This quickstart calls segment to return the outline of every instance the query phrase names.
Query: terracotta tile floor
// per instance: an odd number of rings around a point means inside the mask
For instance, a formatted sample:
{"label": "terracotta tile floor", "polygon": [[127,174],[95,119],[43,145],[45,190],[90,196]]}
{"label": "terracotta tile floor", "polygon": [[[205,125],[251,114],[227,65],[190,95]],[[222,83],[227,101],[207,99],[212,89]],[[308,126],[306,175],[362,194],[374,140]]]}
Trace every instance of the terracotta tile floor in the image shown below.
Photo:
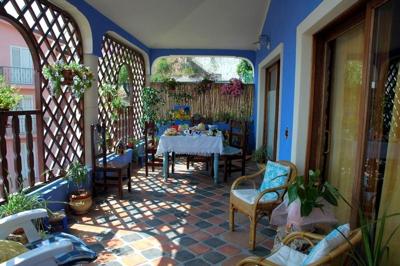
{"label": "terracotta tile floor", "polygon": [[[235,265],[237,261],[252,254],[261,255],[267,255],[272,246],[275,231],[268,227],[267,219],[263,218],[257,226],[257,245],[256,250],[252,252],[248,251],[248,239],[249,227],[247,218],[242,215],[236,215],[237,230],[233,232],[228,232],[228,205],[230,184],[225,184],[214,186],[211,179],[206,172],[195,169],[187,170],[183,163],[176,165],[176,174],[164,183],[159,169],[145,177],[143,169],[139,169],[132,178],[132,192],[128,193],[127,188],[124,189],[124,199],[120,200],[114,195],[115,191],[109,191],[107,195],[96,198],[93,208],[87,215],[72,217],[71,222],[71,232],[85,240],[93,250],[98,251],[98,258],[94,265]],[[255,165],[249,164],[247,174],[256,171]],[[202,165],[195,165],[196,169]]]}

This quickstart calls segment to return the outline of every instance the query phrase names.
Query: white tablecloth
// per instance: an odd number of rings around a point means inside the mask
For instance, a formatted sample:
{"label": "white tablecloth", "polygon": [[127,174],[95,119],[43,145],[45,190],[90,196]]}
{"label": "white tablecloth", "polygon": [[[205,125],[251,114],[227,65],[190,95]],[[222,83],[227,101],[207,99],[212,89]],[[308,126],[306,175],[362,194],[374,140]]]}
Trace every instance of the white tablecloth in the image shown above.
{"label": "white tablecloth", "polygon": [[223,141],[222,136],[195,135],[193,136],[169,136],[161,135],[157,150],[157,154],[160,155],[166,152],[175,152],[176,154],[197,155],[202,155],[221,154],[223,151]]}

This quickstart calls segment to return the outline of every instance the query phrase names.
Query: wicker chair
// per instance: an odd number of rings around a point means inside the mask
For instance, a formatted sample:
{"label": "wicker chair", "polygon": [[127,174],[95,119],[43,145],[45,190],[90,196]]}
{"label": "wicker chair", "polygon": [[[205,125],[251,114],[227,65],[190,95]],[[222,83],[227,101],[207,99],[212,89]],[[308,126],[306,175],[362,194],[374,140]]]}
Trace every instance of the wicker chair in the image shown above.
{"label": "wicker chair", "polygon": [[[362,234],[360,229],[356,229],[351,232],[348,238],[348,240],[334,249],[326,255],[317,261],[307,266],[314,266],[325,265],[329,263],[333,262],[338,259],[342,260],[344,255],[351,249],[359,244],[362,238]],[[304,232],[293,232],[284,238],[282,242],[285,245],[289,245],[293,240],[298,239],[303,239],[310,243],[314,247],[314,241],[318,241],[322,240],[325,236],[316,234]],[[280,266],[268,260],[268,257],[264,257],[250,256],[240,261],[236,266],[257,266],[255,265],[264,266]]]}
{"label": "wicker chair", "polygon": [[[256,187],[254,180],[257,177],[263,175],[266,169],[262,169],[255,174],[239,177],[232,185],[230,195],[230,206],[229,225],[230,231],[234,231],[234,217],[235,211],[239,211],[249,216],[250,222],[249,249],[254,250],[255,246],[256,228],[258,222],[261,217],[265,215],[270,216],[273,209],[279,205],[283,200],[283,196],[287,189],[287,185],[294,180],[297,174],[297,170],[295,165],[287,161],[278,161],[279,164],[290,168],[290,172],[284,175],[288,177],[284,185],[282,186],[264,190],[260,192]],[[253,194],[252,200],[241,198],[238,194],[239,189],[236,188],[244,181],[253,181],[253,189],[241,190],[246,193],[251,197]],[[268,193],[277,193],[277,199],[265,201],[264,196]],[[273,177],[267,177],[271,179],[277,178],[277,176]]]}

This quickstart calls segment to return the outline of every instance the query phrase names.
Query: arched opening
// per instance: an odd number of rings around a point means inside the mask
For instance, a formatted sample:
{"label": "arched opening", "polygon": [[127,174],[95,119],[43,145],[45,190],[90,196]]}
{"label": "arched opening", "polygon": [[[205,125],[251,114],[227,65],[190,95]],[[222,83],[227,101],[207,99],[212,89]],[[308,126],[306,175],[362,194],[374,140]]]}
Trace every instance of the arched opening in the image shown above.
{"label": "arched opening", "polygon": [[[66,88],[63,88],[63,93],[58,97],[51,95],[47,82],[41,74],[43,67],[54,63],[59,60],[69,63],[74,61],[79,63],[83,63],[83,45],[79,29],[72,16],[46,0],[35,0],[27,2],[20,0],[9,0],[0,2],[0,17],[5,19],[20,31],[30,49],[33,60],[36,98],[34,108],[39,109],[37,123],[37,135],[38,157],[31,161],[38,161],[43,163],[35,174],[40,176],[42,182],[48,181],[59,175],[61,169],[65,169],[73,160],[84,161],[84,145],[83,100],[78,100],[66,92]],[[7,178],[8,165],[6,160],[6,166],[2,172],[0,177]],[[18,166],[21,156],[17,156],[16,163],[16,169],[21,167]],[[33,186],[36,180],[31,179],[29,185]],[[21,146],[16,144],[17,148]]]}
{"label": "arched opening", "polygon": [[113,102],[103,97],[99,97],[99,119],[106,127],[110,138],[115,142],[121,139],[125,139],[132,137],[138,139],[143,135],[140,124],[141,110],[141,105],[140,94],[145,84],[146,72],[145,61],[143,55],[138,51],[122,42],[107,33],[103,38],[102,55],[99,59],[98,75],[99,79],[99,86],[100,90],[105,86],[111,85],[120,87],[121,83],[126,83],[124,93],[126,93],[125,98],[129,104],[116,118],[113,106]]}
{"label": "arched opening", "polygon": [[[20,111],[18,118],[21,166],[20,173],[17,169],[17,163],[14,159],[16,156],[14,132],[12,117],[9,116],[6,124],[5,139],[6,147],[7,151],[9,191],[11,193],[17,191],[21,185],[25,187],[29,185],[29,167],[28,156],[29,144],[32,144],[32,151],[34,158],[33,171],[34,182],[39,182],[38,139],[37,116],[31,116],[32,122],[32,142],[28,144],[26,121],[25,113],[38,109],[37,93],[38,88],[37,83],[37,70],[38,64],[37,55],[28,44],[29,38],[24,31],[15,26],[13,22],[7,19],[0,17],[0,34],[2,37],[0,40],[0,69],[1,89],[3,90],[7,87],[16,90],[19,100],[18,105],[11,108],[11,110]],[[3,102],[7,99],[0,99]]]}

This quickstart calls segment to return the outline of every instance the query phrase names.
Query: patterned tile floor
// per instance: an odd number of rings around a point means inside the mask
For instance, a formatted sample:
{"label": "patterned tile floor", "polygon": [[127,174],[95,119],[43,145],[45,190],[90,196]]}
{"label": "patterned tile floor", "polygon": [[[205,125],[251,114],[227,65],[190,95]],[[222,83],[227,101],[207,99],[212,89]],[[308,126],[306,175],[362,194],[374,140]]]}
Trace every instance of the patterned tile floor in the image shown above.
{"label": "patterned tile floor", "polygon": [[[86,216],[76,216],[71,219],[71,232],[85,240],[99,255],[97,260],[93,265],[200,265],[235,265],[237,261],[252,254],[261,255],[267,255],[273,244],[275,231],[269,227],[266,217],[261,220],[257,228],[257,247],[252,253],[248,249],[248,240],[249,226],[247,218],[242,215],[236,215],[237,230],[229,233],[228,226],[228,208],[230,184],[214,186],[211,179],[205,172],[198,169],[202,165],[195,165],[195,169],[187,170],[183,163],[177,163],[175,175],[166,182],[162,180],[160,168],[145,178],[143,169],[139,169],[132,177],[132,192],[128,193],[127,188],[124,189],[124,199],[118,199],[112,190],[105,196],[96,198],[93,208]],[[256,171],[256,166],[249,163],[247,174]]]}

